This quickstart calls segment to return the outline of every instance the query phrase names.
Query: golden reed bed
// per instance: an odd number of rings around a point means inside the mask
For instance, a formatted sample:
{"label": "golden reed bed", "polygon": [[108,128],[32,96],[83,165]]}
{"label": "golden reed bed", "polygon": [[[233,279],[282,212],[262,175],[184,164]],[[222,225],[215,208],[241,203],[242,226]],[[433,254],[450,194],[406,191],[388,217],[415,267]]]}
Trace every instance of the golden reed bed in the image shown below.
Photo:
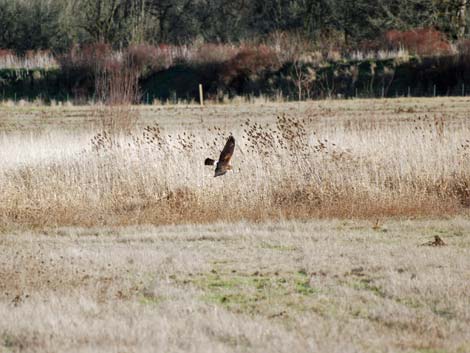
{"label": "golden reed bed", "polygon": [[[445,216],[465,213],[470,202],[470,123],[465,119],[467,99],[339,101],[294,104],[251,104],[236,106],[182,107],[107,109],[100,107],[40,108],[4,107],[2,112],[4,131],[0,136],[0,214],[2,227],[96,226],[109,225],[188,223],[208,223],[217,221],[328,218],[380,218],[386,216]],[[234,172],[219,178],[213,178],[213,170],[204,166],[205,157],[218,155],[230,133],[236,137],[237,144],[232,161]],[[129,128],[129,119],[136,119],[138,123]]]}

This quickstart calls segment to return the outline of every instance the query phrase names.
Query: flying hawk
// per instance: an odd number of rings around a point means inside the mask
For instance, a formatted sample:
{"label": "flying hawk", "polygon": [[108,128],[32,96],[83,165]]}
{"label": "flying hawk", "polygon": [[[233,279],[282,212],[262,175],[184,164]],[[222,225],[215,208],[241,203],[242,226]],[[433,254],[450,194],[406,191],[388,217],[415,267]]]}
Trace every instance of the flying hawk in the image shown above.
{"label": "flying hawk", "polygon": [[232,170],[232,166],[229,163],[234,151],[235,145],[235,140],[233,136],[230,136],[227,141],[221,153],[218,162],[210,158],[205,158],[205,165],[213,166],[214,165],[216,166],[215,173],[214,177],[220,176],[225,174],[228,170]]}

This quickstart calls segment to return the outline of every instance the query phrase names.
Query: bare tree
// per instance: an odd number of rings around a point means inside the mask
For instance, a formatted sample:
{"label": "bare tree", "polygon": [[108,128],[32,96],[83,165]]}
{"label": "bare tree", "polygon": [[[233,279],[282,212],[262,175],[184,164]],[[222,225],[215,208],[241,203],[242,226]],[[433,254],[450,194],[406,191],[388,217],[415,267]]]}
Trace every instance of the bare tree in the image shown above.
{"label": "bare tree", "polygon": [[457,34],[458,38],[463,38],[465,34],[466,30],[466,16],[467,10],[466,12],[467,4],[467,0],[459,0],[459,5],[457,18],[458,20],[458,29]]}
{"label": "bare tree", "polygon": [[300,101],[306,97],[309,98],[312,85],[316,77],[316,73],[312,66],[312,61],[311,54],[313,51],[313,42],[299,32],[292,33],[278,32],[276,35],[276,40],[278,43],[276,46],[278,52],[283,55],[278,59],[282,62],[291,62],[292,67],[291,72],[291,76],[296,86],[298,99]]}

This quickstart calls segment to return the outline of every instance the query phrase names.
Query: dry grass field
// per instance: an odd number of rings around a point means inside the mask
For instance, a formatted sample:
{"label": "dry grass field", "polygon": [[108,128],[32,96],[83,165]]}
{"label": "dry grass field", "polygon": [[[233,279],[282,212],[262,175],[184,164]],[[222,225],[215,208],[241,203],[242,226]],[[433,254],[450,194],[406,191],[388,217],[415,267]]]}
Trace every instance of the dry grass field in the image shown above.
{"label": "dry grass field", "polygon": [[[0,160],[0,223],[2,229],[41,228],[48,226],[111,226],[145,224],[200,223],[274,220],[285,219],[308,219],[315,217],[364,218],[368,219],[392,216],[419,217],[466,214],[470,202],[470,121],[467,115],[468,99],[439,98],[441,99],[328,101],[310,103],[256,104],[198,107],[193,106],[145,107],[128,111],[89,107],[1,107]],[[221,178],[213,178],[213,171],[201,162],[207,157],[217,157],[230,133],[236,137],[237,145],[233,159],[234,173]],[[126,132],[115,129],[128,121],[137,119],[136,126]]]}
{"label": "dry grass field", "polygon": [[[0,352],[339,352],[410,352],[423,353],[470,352],[470,256],[469,219],[457,218],[443,221],[389,221],[377,226],[367,221],[292,221],[257,225],[245,223],[192,226],[182,225],[174,226],[91,229],[59,229],[35,233],[11,233],[0,237]],[[441,247],[422,246],[434,235],[440,235],[448,245]]]}
{"label": "dry grass field", "polygon": [[[97,107],[0,105],[0,352],[110,351],[215,352],[407,352],[434,353],[470,351],[470,220],[470,123],[467,98],[362,100],[193,106]],[[234,172],[218,178],[203,163],[205,157],[217,157],[230,133],[238,141],[233,160]],[[420,246],[438,235],[446,246]]]}

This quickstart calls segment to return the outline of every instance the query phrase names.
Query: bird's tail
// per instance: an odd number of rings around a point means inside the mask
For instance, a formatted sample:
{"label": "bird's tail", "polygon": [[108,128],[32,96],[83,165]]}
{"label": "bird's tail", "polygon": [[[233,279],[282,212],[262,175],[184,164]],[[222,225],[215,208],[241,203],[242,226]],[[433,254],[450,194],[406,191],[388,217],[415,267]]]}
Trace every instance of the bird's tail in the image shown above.
{"label": "bird's tail", "polygon": [[215,165],[216,161],[210,158],[206,158],[205,161],[204,165],[205,164],[207,166],[211,166]]}

